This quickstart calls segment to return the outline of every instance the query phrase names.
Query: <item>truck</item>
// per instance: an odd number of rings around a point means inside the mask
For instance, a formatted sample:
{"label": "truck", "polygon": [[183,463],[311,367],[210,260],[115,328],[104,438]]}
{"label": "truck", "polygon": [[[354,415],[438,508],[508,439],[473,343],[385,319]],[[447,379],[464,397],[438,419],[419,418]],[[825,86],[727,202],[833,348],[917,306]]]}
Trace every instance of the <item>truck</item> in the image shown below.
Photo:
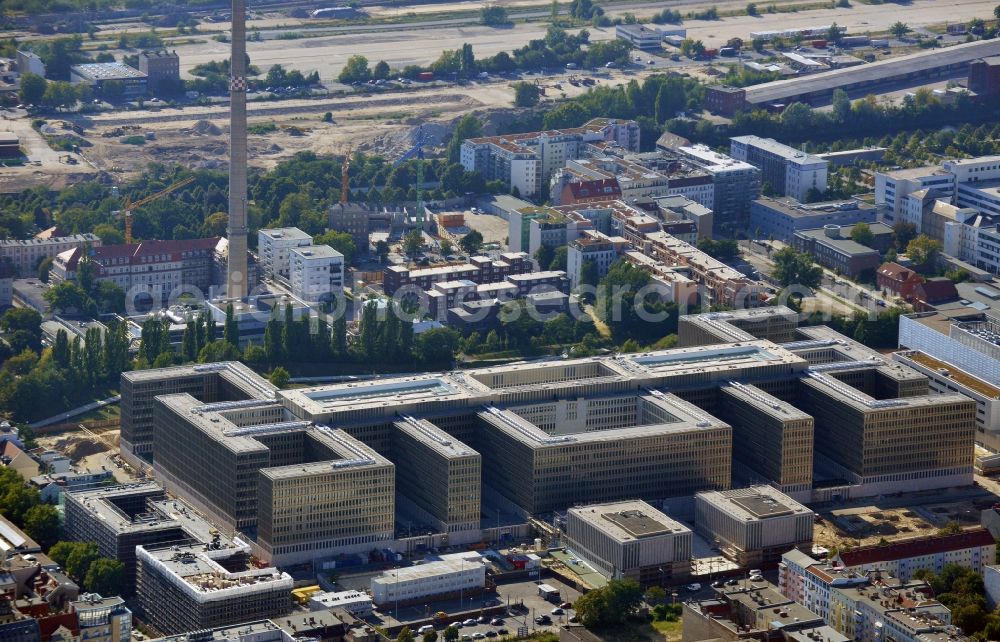
{"label": "truck", "polygon": [[424,72],[420,72],[418,76],[418,81],[429,81],[433,80],[433,72],[426,71]]}
{"label": "truck", "polygon": [[538,585],[538,595],[544,599],[551,602],[558,603],[560,600],[560,594],[559,590],[552,586],[544,583]]}
{"label": "truck", "polygon": [[888,39],[872,39],[869,44],[874,48],[889,48],[890,44]]}
{"label": "truck", "polygon": [[827,40],[823,39],[818,39],[816,40],[812,40],[811,45],[813,48],[822,49],[826,48],[828,44]]}
{"label": "truck", "polygon": [[737,54],[737,50],[732,47],[722,47],[719,51],[719,55],[723,57],[735,57]]}

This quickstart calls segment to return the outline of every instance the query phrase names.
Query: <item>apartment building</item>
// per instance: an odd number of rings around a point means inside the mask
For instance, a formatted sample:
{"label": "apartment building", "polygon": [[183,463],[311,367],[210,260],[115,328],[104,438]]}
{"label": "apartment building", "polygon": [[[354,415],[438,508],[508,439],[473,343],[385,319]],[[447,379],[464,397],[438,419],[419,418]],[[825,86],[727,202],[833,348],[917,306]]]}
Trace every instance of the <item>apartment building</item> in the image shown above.
{"label": "apartment building", "polygon": [[810,192],[824,192],[827,186],[828,161],[817,156],[806,153],[773,140],[751,135],[731,138],[730,155],[737,160],[747,162],[761,169],[761,185],[768,184],[778,194],[790,197],[801,202],[807,201]]}
{"label": "apartment building", "polygon": [[876,223],[877,211],[873,205],[859,201],[834,201],[806,204],[801,203],[790,197],[776,198],[762,197],[751,202],[750,213],[749,230],[754,238],[779,240],[790,244],[796,232],[823,228],[827,225],[835,225],[849,228],[858,223]]}
{"label": "apartment building", "polygon": [[636,153],[639,149],[639,128],[637,122],[603,118],[596,118],[577,128],[468,139],[463,142],[460,153],[460,162],[466,170],[481,173],[486,180],[500,180],[525,197],[536,196],[548,185],[553,172],[564,166],[566,161],[581,157],[587,144],[602,141],[611,142]]}
{"label": "apartment building", "polygon": [[503,281],[510,276],[530,273],[533,269],[533,264],[527,252],[510,252],[501,254],[497,261],[486,257],[471,257],[468,263],[460,264],[450,264],[414,270],[404,266],[388,266],[383,271],[383,290],[387,296],[394,296],[400,289],[405,288],[409,291],[428,290],[436,283],[465,280],[478,284],[493,283]]}
{"label": "apartment building", "polygon": [[[581,285],[581,276],[585,264],[589,263],[593,264],[595,276],[599,279],[607,275],[610,265],[630,246],[624,238],[618,237],[610,237],[598,233],[594,233],[577,239],[569,243],[567,251],[567,272],[570,282],[570,287],[574,289]],[[596,286],[596,282],[589,284]]]}
{"label": "apartment building", "polygon": [[677,154],[664,152],[626,153],[621,148],[597,149],[587,157],[567,161],[566,166],[554,172],[551,181],[550,193],[554,204],[572,204],[581,200],[580,189],[576,186],[590,185],[595,181],[601,181],[600,187],[617,186],[618,196],[608,191],[599,199],[601,190],[588,189],[588,195],[595,196],[587,200],[612,200],[618,198],[627,201],[639,198],[654,198],[677,194],[691,199],[708,208],[714,206],[714,184],[712,175],[706,170],[686,161]]}
{"label": "apartment building", "polygon": [[807,550],[812,547],[814,512],[771,486],[755,486],[750,488],[703,492],[695,494],[695,528],[701,535],[718,546],[723,554],[743,567],[771,563],[780,560],[782,554],[793,548]]}
{"label": "apartment building", "polygon": [[308,247],[313,245],[312,236],[297,228],[279,228],[261,229],[258,233],[258,255],[261,268],[261,275],[263,279],[283,278],[287,281],[290,277],[291,264],[290,257],[290,251],[295,248]]}
{"label": "apartment building", "polygon": [[691,278],[701,286],[700,292],[705,303],[740,308],[753,308],[763,304],[762,287],[759,283],[748,278],[740,272],[703,252],[692,245],[663,232],[647,234],[643,249],[644,253],[667,266],[685,267],[689,270]]}
{"label": "apartment building", "polygon": [[898,221],[906,206],[906,197],[915,192],[925,189],[932,189],[940,194],[939,198],[951,202],[954,198],[956,191],[955,175],[939,166],[926,166],[922,167],[875,172],[875,201],[880,210],[880,220],[891,226]]}
{"label": "apartment building", "polygon": [[174,634],[239,624],[263,618],[277,618],[291,613],[293,580],[290,576],[272,567],[261,567],[252,563],[249,547],[236,541],[232,546],[212,549],[203,545],[187,546],[167,546],[160,548],[137,547],[137,594],[144,621],[151,629],[163,634]]}
{"label": "apartment building", "polygon": [[94,247],[86,255],[82,246],[56,255],[52,268],[51,277],[56,282],[74,279],[80,262],[85,260],[96,264],[96,280],[114,283],[127,293],[140,289],[146,291],[156,299],[165,300],[185,292],[192,292],[205,296],[215,283],[214,256],[222,239],[218,237],[198,239],[164,241],[152,240],[129,244]]}
{"label": "apartment building", "polygon": [[101,239],[93,234],[88,233],[69,236],[16,240],[10,239],[0,240],[0,261],[8,262],[21,277],[32,277],[36,275],[38,264],[45,258],[54,258],[59,255],[70,250],[81,249],[86,246],[97,248],[101,246]]}
{"label": "apartment building", "polygon": [[608,579],[633,579],[643,586],[655,585],[660,586],[682,581],[690,575],[692,563],[692,533],[690,529],[644,502],[632,500],[628,501],[574,507],[567,511],[566,524],[567,547],[575,554],[583,558]]}
{"label": "apartment building", "polygon": [[708,172],[713,178],[713,201],[711,208],[714,213],[714,225],[717,232],[734,232],[745,228],[750,216],[750,203],[761,195],[762,173],[758,167],[746,161],[741,161],[717,152],[706,146],[699,145],[681,146],[677,150],[685,159]]}
{"label": "apartment building", "polygon": [[860,574],[878,570],[906,581],[910,580],[918,569],[927,569],[939,574],[945,564],[957,564],[981,574],[984,566],[995,563],[996,541],[987,529],[978,528],[958,533],[895,541],[885,546],[865,546],[839,552],[831,558],[833,562],[849,571]]}
{"label": "apartment building", "polygon": [[329,301],[334,297],[342,294],[344,287],[345,256],[328,245],[309,245],[289,249],[290,274],[289,279],[293,295],[302,301],[311,302]]}

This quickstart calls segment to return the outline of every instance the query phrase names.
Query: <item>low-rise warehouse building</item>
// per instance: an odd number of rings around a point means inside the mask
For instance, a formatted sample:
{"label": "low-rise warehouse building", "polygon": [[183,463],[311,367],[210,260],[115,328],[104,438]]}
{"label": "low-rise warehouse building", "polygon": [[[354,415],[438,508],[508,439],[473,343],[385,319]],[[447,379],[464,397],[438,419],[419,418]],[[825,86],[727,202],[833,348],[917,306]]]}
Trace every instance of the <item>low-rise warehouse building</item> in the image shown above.
{"label": "low-rise warehouse building", "polygon": [[596,570],[611,579],[634,579],[642,585],[664,585],[684,580],[691,572],[692,532],[686,526],[670,518],[643,501],[620,502],[571,508],[567,513],[567,545],[574,552],[593,565]]}
{"label": "low-rise warehouse building", "polygon": [[776,562],[791,548],[808,549],[812,545],[814,513],[788,496],[769,486],[756,486],[751,488],[699,493],[695,496],[695,527],[698,532],[717,544],[723,553],[742,566]]}

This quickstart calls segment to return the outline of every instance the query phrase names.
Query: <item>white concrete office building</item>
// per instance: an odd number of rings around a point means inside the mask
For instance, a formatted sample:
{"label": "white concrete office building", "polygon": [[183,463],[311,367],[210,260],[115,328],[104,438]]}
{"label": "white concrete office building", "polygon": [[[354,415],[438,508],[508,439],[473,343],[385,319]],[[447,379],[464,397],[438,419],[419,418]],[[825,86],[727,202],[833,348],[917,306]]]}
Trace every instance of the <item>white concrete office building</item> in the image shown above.
{"label": "white concrete office building", "polygon": [[691,572],[692,532],[687,527],[642,501],[624,501],[571,508],[567,513],[567,544],[570,550],[583,558],[606,577],[613,579],[633,579],[644,585],[661,585],[687,577]]}

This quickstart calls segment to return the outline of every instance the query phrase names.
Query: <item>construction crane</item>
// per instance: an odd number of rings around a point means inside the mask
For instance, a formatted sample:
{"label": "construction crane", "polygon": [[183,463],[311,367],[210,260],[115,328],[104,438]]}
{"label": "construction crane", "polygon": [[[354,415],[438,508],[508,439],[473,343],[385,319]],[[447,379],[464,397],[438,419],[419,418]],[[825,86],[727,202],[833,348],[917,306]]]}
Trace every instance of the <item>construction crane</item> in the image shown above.
{"label": "construction crane", "polygon": [[133,243],[132,229],[133,227],[133,220],[132,211],[137,208],[147,204],[171,193],[189,184],[196,179],[192,176],[177,182],[154,194],[146,197],[138,201],[134,202],[127,195],[120,213],[124,218],[125,224],[125,243],[129,244]]}
{"label": "construction crane", "polygon": [[417,136],[415,137],[414,146],[400,157],[393,165],[394,168],[412,158],[416,158],[415,175],[415,187],[417,199],[416,206],[416,211],[417,221],[422,225],[424,221],[424,212],[422,186],[423,188],[423,174],[424,170],[423,163],[423,146],[426,141],[424,133],[421,125],[418,129]]}

